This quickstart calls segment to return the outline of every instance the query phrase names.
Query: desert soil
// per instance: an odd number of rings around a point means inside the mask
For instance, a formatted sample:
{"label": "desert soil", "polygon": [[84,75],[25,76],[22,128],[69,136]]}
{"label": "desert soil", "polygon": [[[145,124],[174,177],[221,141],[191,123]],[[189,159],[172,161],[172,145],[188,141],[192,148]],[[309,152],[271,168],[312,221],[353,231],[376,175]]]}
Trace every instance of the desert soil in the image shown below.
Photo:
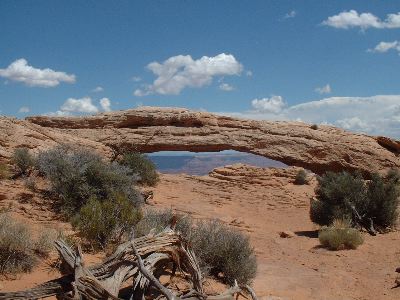
{"label": "desert soil", "polygon": [[[314,195],[316,181],[313,177],[308,185],[294,185],[293,181],[297,168],[279,169],[265,169],[238,165],[230,167],[220,168],[206,176],[198,176],[162,174],[160,183],[154,190],[154,197],[145,209],[170,209],[189,214],[198,219],[217,218],[249,235],[256,252],[258,264],[258,272],[253,285],[260,299],[292,299],[301,300],[305,299],[328,300],[367,299],[400,300],[400,288],[392,289],[396,276],[395,269],[400,266],[400,232],[394,232],[374,237],[364,234],[365,242],[356,250],[330,251],[320,248],[316,232],[317,227],[308,219],[309,199]],[[5,207],[10,209],[13,215],[31,224],[34,230],[39,230],[40,226],[60,227],[70,231],[69,226],[58,219],[46,200],[27,190],[21,181],[3,181],[0,186],[0,208]],[[55,278],[59,275],[50,265],[54,257],[41,263],[32,273],[0,280],[0,291],[7,291],[25,289],[47,280]],[[280,238],[280,231],[291,231],[295,235],[290,238]],[[101,260],[101,254],[85,256],[89,262]]]}

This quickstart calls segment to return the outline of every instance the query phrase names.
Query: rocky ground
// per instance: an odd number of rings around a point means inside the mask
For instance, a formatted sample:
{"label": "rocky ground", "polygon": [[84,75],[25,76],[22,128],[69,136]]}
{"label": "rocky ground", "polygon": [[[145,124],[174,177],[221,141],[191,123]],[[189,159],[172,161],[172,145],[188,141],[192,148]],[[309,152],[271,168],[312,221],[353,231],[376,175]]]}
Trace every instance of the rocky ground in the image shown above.
{"label": "rocky ground", "polygon": [[[241,165],[234,165],[216,169],[207,176],[195,176],[162,174],[160,184],[154,189],[154,198],[145,209],[172,209],[179,212],[191,214],[194,218],[218,218],[248,234],[256,251],[259,269],[254,284],[255,289],[261,299],[320,299],[332,300],[343,299],[400,299],[400,289],[392,289],[396,275],[395,270],[400,264],[400,231],[374,237],[364,235],[365,243],[356,250],[349,250],[334,252],[320,248],[315,227],[310,221],[308,215],[309,200],[312,196],[316,181],[311,174],[309,185],[294,185],[293,180],[298,169],[293,167],[285,169],[265,169]],[[49,205],[47,200],[27,189],[21,181],[2,181],[0,187],[0,207],[10,210],[14,216],[32,224],[32,228],[37,231],[43,226],[52,227],[60,227],[68,231],[70,226],[60,220]],[[11,278],[2,278],[0,282],[0,290],[17,290],[26,288],[58,276],[57,272],[51,267],[54,257],[44,262],[32,273]],[[97,261],[101,259],[102,254],[85,256],[88,261]],[[280,238],[280,231],[289,231],[290,238]]]}

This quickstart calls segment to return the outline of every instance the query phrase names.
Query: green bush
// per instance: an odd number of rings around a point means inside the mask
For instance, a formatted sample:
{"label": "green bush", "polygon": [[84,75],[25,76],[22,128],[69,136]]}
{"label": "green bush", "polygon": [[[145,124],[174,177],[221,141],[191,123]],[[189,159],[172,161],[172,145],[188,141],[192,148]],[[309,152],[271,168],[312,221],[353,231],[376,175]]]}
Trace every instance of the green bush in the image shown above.
{"label": "green bush", "polygon": [[31,271],[37,262],[37,258],[34,254],[33,248],[31,248],[34,243],[27,225],[16,221],[7,214],[3,213],[0,216],[0,273],[3,274],[12,273],[12,274]]}
{"label": "green bush", "polygon": [[132,202],[122,194],[115,194],[112,198],[104,200],[99,200],[93,197],[82,207],[77,215],[72,219],[72,223],[75,228],[79,229],[81,235],[96,246],[103,248],[110,243],[116,243],[120,242],[123,236],[132,230],[134,226],[142,217],[140,209],[136,208]]}
{"label": "green bush", "polygon": [[12,159],[12,160],[16,167],[18,172],[22,174],[27,174],[28,171],[34,166],[35,162],[34,158],[33,157],[29,152],[30,151],[26,148],[16,148],[14,152]]}
{"label": "green bush", "polygon": [[294,183],[297,185],[304,185],[308,183],[306,170],[302,169],[301,170],[300,169],[296,175]]}
{"label": "green bush", "polygon": [[159,176],[156,170],[156,166],[147,156],[140,153],[132,152],[123,155],[123,156],[120,162],[131,169],[133,173],[139,174],[139,182],[151,186],[155,186],[159,180]]}
{"label": "green bush", "polygon": [[134,186],[137,180],[137,176],[133,175],[130,169],[115,162],[109,163],[102,160],[100,156],[84,149],[75,149],[65,146],[60,146],[53,149],[39,153],[37,161],[37,166],[40,172],[48,178],[51,184],[52,191],[57,195],[60,200],[62,208],[67,216],[72,216],[92,197],[100,200],[111,199],[115,193],[122,194],[136,206],[140,206],[143,200],[141,196]]}
{"label": "green bush", "polygon": [[377,174],[372,174],[371,180],[365,181],[359,173],[353,175],[347,172],[336,173],[328,172],[318,179],[318,185],[316,189],[316,199],[311,201],[310,212],[310,217],[313,222],[322,225],[331,225],[334,219],[346,219],[351,220],[352,225],[360,225],[353,209],[353,207],[364,220],[372,220],[375,228],[381,231],[394,225],[397,219],[397,209],[399,202],[399,192],[398,183],[391,177],[383,177]]}
{"label": "green bush", "polygon": [[318,125],[316,124],[312,124],[310,127],[311,129],[316,130],[318,129]]}
{"label": "green bush", "polygon": [[356,229],[350,227],[350,222],[346,221],[339,220],[335,220],[332,226],[327,227],[325,226],[321,228],[318,235],[321,245],[331,250],[350,249],[355,249],[363,243],[363,238],[360,232]]}
{"label": "green bush", "polygon": [[[190,217],[184,216],[178,216],[178,221],[175,229],[180,232],[185,239],[188,240],[199,261],[202,271],[218,277],[221,272],[223,275],[223,280],[231,284],[236,279],[240,285],[248,283],[255,277],[257,266],[254,250],[250,245],[248,237],[216,220],[193,222]],[[173,215],[172,211],[157,212],[153,211],[147,213],[141,221],[136,225],[136,232],[142,235],[146,234],[153,228],[159,231],[168,226]]]}

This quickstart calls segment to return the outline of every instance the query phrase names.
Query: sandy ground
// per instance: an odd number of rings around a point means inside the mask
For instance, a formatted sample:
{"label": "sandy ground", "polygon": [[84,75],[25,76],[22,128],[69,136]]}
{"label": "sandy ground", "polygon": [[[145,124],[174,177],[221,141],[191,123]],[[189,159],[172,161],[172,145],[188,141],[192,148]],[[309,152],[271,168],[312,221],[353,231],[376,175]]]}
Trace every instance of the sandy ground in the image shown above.
{"label": "sandy ground", "polygon": [[[392,289],[396,275],[394,271],[400,264],[400,231],[374,237],[365,234],[365,243],[356,250],[349,250],[334,252],[319,248],[319,244],[316,232],[317,227],[310,222],[308,214],[309,200],[312,196],[316,182],[313,178],[309,185],[298,186],[292,183],[296,169],[278,170],[246,168],[242,167],[220,169],[209,176],[162,175],[160,183],[154,190],[154,196],[147,208],[152,209],[173,209],[177,211],[191,214],[194,218],[218,218],[249,235],[257,255],[258,265],[258,273],[253,285],[261,300],[296,299],[338,300],[357,299],[400,299],[400,288]],[[68,224],[62,223],[46,204],[46,200],[38,198],[34,193],[28,201],[24,200],[24,193],[30,193],[21,182],[3,181],[0,185],[0,207],[11,207],[12,214],[31,224],[34,230],[43,226],[60,226],[68,230]],[[58,272],[50,266],[52,258],[41,263],[34,272],[7,279],[0,279],[0,291],[25,289],[58,276]],[[281,238],[278,232],[286,230],[294,232],[295,236],[291,238]],[[88,262],[101,260],[101,254],[93,256],[87,255]]]}
{"label": "sandy ground", "polygon": [[[183,175],[163,175],[161,183],[156,189],[153,205],[157,208],[171,208],[181,212],[190,213],[196,218],[218,218],[249,234],[256,251],[258,263],[258,273],[254,283],[255,290],[262,299],[316,299],[321,300],[374,299],[400,299],[400,288],[392,289],[396,275],[394,271],[400,264],[400,231],[374,237],[364,235],[365,243],[356,250],[349,250],[334,252],[319,248],[319,242],[315,232],[316,226],[308,219],[309,199],[314,193],[315,179],[308,185],[302,186],[294,185],[290,178],[271,176],[255,176],[244,182],[241,176],[230,176],[229,172],[225,179],[216,179],[209,176],[198,177]],[[292,238],[280,238],[279,231],[289,230],[297,234]]]}

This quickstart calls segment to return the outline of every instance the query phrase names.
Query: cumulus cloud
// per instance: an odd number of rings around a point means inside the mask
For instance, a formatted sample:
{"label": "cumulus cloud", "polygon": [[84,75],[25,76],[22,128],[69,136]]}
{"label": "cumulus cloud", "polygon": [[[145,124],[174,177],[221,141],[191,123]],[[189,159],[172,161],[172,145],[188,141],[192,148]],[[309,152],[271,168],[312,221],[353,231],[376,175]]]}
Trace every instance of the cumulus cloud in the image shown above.
{"label": "cumulus cloud", "polygon": [[147,69],[157,76],[153,83],[149,85],[144,85],[142,89],[135,89],[134,96],[143,96],[151,94],[172,95],[178,95],[185,87],[199,88],[209,84],[212,82],[213,77],[218,76],[239,75],[244,68],[236,59],[233,55],[222,53],[213,57],[204,56],[196,60],[189,55],[180,55],[171,57],[161,63],[157,62],[153,62],[147,65]]}
{"label": "cumulus cloud", "polygon": [[329,18],[321,23],[324,25],[341,29],[347,29],[357,27],[361,28],[363,30],[370,28],[384,29],[387,28],[400,28],[400,12],[396,14],[388,14],[385,20],[382,20],[376,16],[371,13],[359,13],[355,10],[348,11],[344,11],[336,15],[328,17]]}
{"label": "cumulus cloud", "polygon": [[134,82],[140,82],[142,80],[141,77],[138,76],[134,76],[130,79]]}
{"label": "cumulus cloud", "polygon": [[30,108],[26,106],[22,106],[18,111],[18,113],[26,113],[30,112]]}
{"label": "cumulus cloud", "polygon": [[400,55],[400,41],[387,42],[383,42],[383,41],[378,44],[372,49],[368,49],[369,52],[382,53],[388,52],[390,50],[394,50],[398,52]]}
{"label": "cumulus cloud", "polygon": [[97,87],[91,90],[91,92],[97,93],[100,92],[104,91],[104,88],[100,86],[97,86]]}
{"label": "cumulus cloud", "polygon": [[266,101],[251,101],[253,110],[241,113],[220,113],[222,114],[235,116],[244,118],[264,120],[291,120],[302,121],[314,124],[329,124],[353,131],[366,133],[374,135],[384,135],[396,138],[400,138],[400,95],[379,95],[368,97],[332,97],[291,106],[279,104],[284,103],[283,99],[276,98],[278,104],[269,106],[269,103],[274,103],[274,101],[268,101],[268,97]]}
{"label": "cumulus cloud", "polygon": [[280,96],[273,96],[269,98],[255,99],[251,101],[251,104],[254,109],[259,112],[268,113],[272,113],[277,114],[279,113],[285,108],[286,104],[282,97]]}
{"label": "cumulus cloud", "polygon": [[70,83],[74,83],[76,79],[75,75],[71,75],[64,72],[55,71],[49,68],[43,69],[34,68],[28,64],[27,60],[21,58],[11,63],[8,67],[4,69],[0,69],[0,76],[13,81],[21,82],[29,86],[46,87],[53,87],[58,85],[62,82]]}
{"label": "cumulus cloud", "polygon": [[231,85],[226,83],[222,83],[219,85],[219,89],[225,91],[233,91],[234,89],[235,88]]}
{"label": "cumulus cloud", "polygon": [[297,12],[294,10],[290,11],[290,12],[285,14],[284,19],[294,18],[296,16]]}
{"label": "cumulus cloud", "polygon": [[100,105],[103,110],[107,112],[111,111],[111,101],[107,98],[103,98],[99,100]]}
{"label": "cumulus cloud", "polygon": [[92,103],[92,99],[89,97],[85,97],[79,99],[71,98],[67,99],[61,107],[61,111],[70,113],[74,112],[81,113],[96,113],[100,110]]}
{"label": "cumulus cloud", "polygon": [[331,88],[329,84],[324,85],[326,86],[320,87],[315,88],[315,91],[318,93],[323,94],[327,94],[331,93]]}
{"label": "cumulus cloud", "polygon": [[107,112],[111,111],[111,102],[109,98],[103,98],[99,100],[99,106],[93,103],[92,98],[88,97],[78,98],[79,99],[72,98],[68,98],[63,104],[60,109],[54,112],[47,113],[44,115],[57,116],[68,116],[76,114],[93,114],[97,113],[101,111],[105,111]]}

